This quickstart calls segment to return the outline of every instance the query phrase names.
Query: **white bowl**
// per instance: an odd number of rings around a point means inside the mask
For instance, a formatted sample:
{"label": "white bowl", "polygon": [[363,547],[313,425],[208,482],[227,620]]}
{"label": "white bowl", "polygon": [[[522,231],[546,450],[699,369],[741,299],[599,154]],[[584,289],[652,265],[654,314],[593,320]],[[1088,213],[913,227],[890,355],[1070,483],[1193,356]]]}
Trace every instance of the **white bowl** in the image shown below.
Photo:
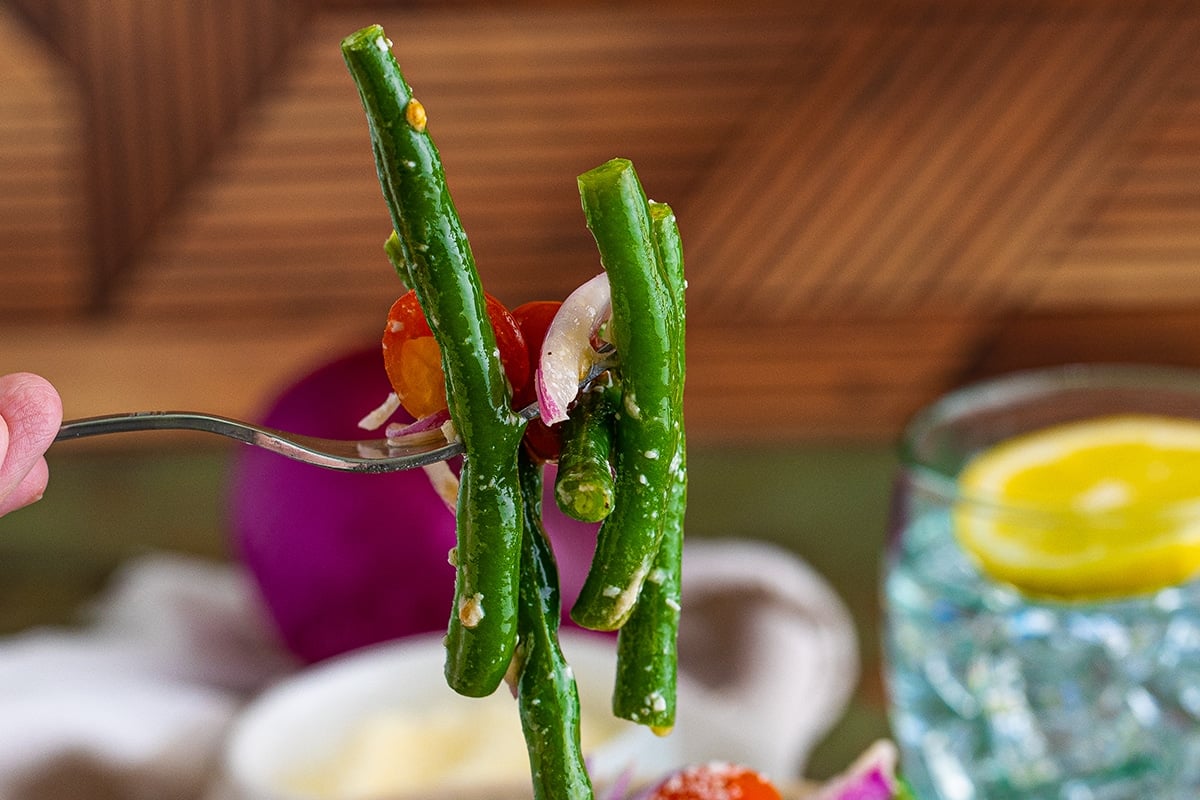
{"label": "white bowl", "polygon": [[[325,800],[332,798],[405,800],[418,797],[491,797],[528,792],[529,772],[516,703],[504,686],[489,698],[464,698],[447,687],[443,675],[444,651],[441,634],[406,639],[357,651],[302,671],[263,694],[244,711],[229,737],[224,766],[229,795],[240,800]],[[683,760],[674,737],[659,738],[643,727],[612,718],[610,704],[615,662],[615,639],[568,629],[562,631],[562,647],[576,678],[580,696],[585,751],[593,780],[600,786],[625,773],[642,781],[662,774]]]}

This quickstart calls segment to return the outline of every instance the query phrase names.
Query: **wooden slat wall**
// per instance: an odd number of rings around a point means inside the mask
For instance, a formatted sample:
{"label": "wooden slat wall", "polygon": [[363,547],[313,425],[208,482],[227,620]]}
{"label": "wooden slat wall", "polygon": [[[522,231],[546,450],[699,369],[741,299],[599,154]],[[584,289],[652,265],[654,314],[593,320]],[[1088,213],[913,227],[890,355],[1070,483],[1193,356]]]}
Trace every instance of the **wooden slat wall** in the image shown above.
{"label": "wooden slat wall", "polygon": [[[364,119],[336,43],[366,22],[383,22],[430,118],[486,287],[508,302],[563,294],[598,268],[578,205],[574,175],[616,154],[632,157],[652,197],[673,203],[688,250],[690,326],[688,412],[695,441],[890,436],[920,403],[969,376],[1035,362],[1045,354],[1200,362],[1200,341],[1186,335],[1200,319],[1200,191],[1200,6],[1176,0],[1033,0],[822,2],[755,1],[716,9],[685,2],[604,4],[519,2],[388,5],[339,0],[293,20],[278,60],[242,52],[248,40],[220,40],[217,20],[195,6],[117,0],[139,23],[197,37],[176,77],[193,91],[107,123],[110,135],[153,119],[159,131],[118,145],[144,179],[183,152],[206,152],[176,190],[150,190],[126,209],[130,219],[150,220],[128,280],[113,284],[110,313],[94,326],[0,328],[0,368],[40,368],[67,388],[69,413],[201,403],[217,412],[252,415],[264,396],[309,364],[376,337],[380,318],[399,288],[380,250],[389,226],[371,164]],[[129,75],[168,53],[157,43],[110,63],[93,52],[90,69]],[[137,38],[124,29],[108,47],[133,53]],[[229,75],[262,74],[261,96]],[[1170,325],[1137,325],[1166,308],[1174,315]],[[1115,346],[1123,331],[1136,331],[1136,348]],[[125,357],[119,368],[95,369],[113,352]],[[267,0],[254,0],[259,14],[283,13]],[[1057,347],[1038,348],[1038,336],[1058,336]],[[191,118],[216,126],[198,131],[179,121]],[[200,67],[215,52],[229,63]],[[214,112],[231,95],[247,100]],[[141,179],[121,173],[130,192]]]}
{"label": "wooden slat wall", "polygon": [[967,355],[984,332],[979,322],[969,319],[949,320],[881,320],[866,322],[805,322],[787,325],[752,327],[728,324],[689,326],[689,366],[685,404],[690,439],[703,444],[765,442],[784,444],[820,439],[885,441],[896,435],[899,425],[913,412],[953,384],[970,362]]}
{"label": "wooden slat wall", "polygon": [[1112,180],[1091,199],[1091,207],[1076,220],[1074,235],[1064,241],[1061,253],[1053,254],[1054,268],[1037,287],[1032,305],[1041,315],[1055,310],[1095,312],[1111,306],[1114,295],[1142,308],[1195,309],[1200,302],[1200,81],[1200,48],[1193,48],[1178,81],[1143,118],[1133,131],[1127,146],[1117,151],[1111,165]]}
{"label": "wooden slat wall", "polygon": [[[863,318],[974,313],[990,316],[1020,308],[1058,266],[1048,255],[1093,208],[1093,196],[1117,177],[1109,158],[1125,149],[1127,135],[1163,97],[1176,92],[1182,65],[1193,63],[1199,18],[1193,13],[1098,6],[1083,9],[1026,3],[1001,16],[971,4],[932,4],[925,12],[882,25],[875,20],[848,26],[846,47],[808,84],[791,84],[766,111],[775,132],[769,136],[747,135],[738,154],[708,176],[708,185],[699,192],[701,232],[690,242],[720,267],[723,279],[700,282],[693,301],[703,307],[730,307],[748,319]],[[732,184],[744,187],[736,194],[719,190]]]}
{"label": "wooden slat wall", "polygon": [[107,307],[122,275],[131,269],[147,237],[151,235],[177,195],[231,130],[240,110],[253,98],[262,80],[305,17],[306,3],[287,0],[212,0],[201,3],[163,3],[140,0],[9,0],[13,8],[27,15],[70,72],[69,82],[60,69],[53,90],[65,111],[80,115],[84,128],[73,142],[79,171],[66,189],[83,212],[76,223],[76,235],[85,238],[91,306]]}
{"label": "wooden slat wall", "polygon": [[551,14],[525,10],[442,13],[333,13],[316,20],[291,55],[286,75],[245,122],[236,149],[215,165],[216,177],[189,196],[191,206],[148,257],[129,305],[139,314],[183,314],[199,292],[211,300],[204,313],[241,314],[265,302],[274,308],[304,307],[311,314],[364,313],[375,325],[378,305],[398,288],[380,250],[389,226],[372,165],[365,121],[336,43],[367,19],[381,21],[392,35],[410,81],[429,113],[455,199],[488,289],[510,303],[534,297],[561,297],[599,268],[580,210],[575,175],[617,154],[633,158],[649,191],[662,199],[687,198],[700,166],[714,161],[747,110],[731,100],[759,87],[796,51],[808,48],[808,33],[784,15],[669,10],[648,20],[641,11],[571,10]]}
{"label": "wooden slat wall", "polygon": [[1032,312],[1013,318],[981,347],[977,358],[964,378],[969,379],[988,377],[1016,370],[1067,363],[1148,363],[1195,368],[1200,361],[1200,317],[1193,305],[1176,308],[1164,304],[1151,310],[1133,310],[1121,312],[1083,308],[1072,311],[1059,310],[1051,313]]}
{"label": "wooden slat wall", "polygon": [[64,317],[82,305],[86,291],[86,276],[77,266],[86,256],[86,247],[78,235],[79,199],[73,188],[81,167],[79,148],[82,124],[66,68],[37,46],[13,11],[0,4],[0,130],[0,319],[24,320]]}

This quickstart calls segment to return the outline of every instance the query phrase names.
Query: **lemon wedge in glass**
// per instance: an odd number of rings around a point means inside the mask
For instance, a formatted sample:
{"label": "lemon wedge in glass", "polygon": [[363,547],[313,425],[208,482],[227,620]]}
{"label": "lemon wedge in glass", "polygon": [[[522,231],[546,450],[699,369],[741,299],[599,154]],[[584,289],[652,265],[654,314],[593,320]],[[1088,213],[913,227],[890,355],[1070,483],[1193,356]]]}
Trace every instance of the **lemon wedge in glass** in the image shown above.
{"label": "lemon wedge in glass", "polygon": [[1200,420],[1142,415],[1121,415],[1062,424],[1014,437],[981,453],[968,463],[958,478],[960,500],[954,511],[956,537],[987,574],[1031,594],[1068,599],[1110,598],[1138,594],[1183,582],[1200,572]]}

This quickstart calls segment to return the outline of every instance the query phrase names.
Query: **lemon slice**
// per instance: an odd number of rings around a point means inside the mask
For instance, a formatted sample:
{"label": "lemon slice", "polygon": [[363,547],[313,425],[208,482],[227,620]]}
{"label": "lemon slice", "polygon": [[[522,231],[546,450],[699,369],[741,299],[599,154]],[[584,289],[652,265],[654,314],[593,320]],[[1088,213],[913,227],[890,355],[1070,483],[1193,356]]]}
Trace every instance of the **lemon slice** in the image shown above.
{"label": "lemon slice", "polygon": [[954,510],[956,536],[962,546],[974,556],[986,573],[1032,594],[1075,599],[1127,596],[1181,583],[1200,572],[1200,420],[1136,415],[1098,418],[1055,426],[1016,437],[987,450],[968,463],[958,479],[962,499]]}

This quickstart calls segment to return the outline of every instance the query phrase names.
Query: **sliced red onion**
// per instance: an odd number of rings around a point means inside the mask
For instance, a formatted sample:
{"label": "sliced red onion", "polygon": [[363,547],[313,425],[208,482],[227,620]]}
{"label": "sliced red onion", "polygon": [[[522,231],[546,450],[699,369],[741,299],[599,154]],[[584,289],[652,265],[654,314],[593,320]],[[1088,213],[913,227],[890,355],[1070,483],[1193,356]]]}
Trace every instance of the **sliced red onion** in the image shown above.
{"label": "sliced red onion", "polygon": [[593,337],[611,313],[611,294],[607,274],[601,273],[577,288],[564,300],[549,327],[542,346],[535,381],[541,418],[548,426],[566,420],[568,407],[577,395],[580,382],[602,357],[593,346]]}
{"label": "sliced red onion", "polygon": [[[637,800],[648,795],[648,791],[644,790],[632,795],[630,791],[635,775],[635,770],[630,766],[616,776],[611,784],[601,796],[603,800]],[[593,766],[588,763],[589,773]]]}
{"label": "sliced red onion", "polygon": [[826,784],[813,800],[892,800],[899,787],[896,777],[897,751],[894,744],[887,740],[880,740],[867,749],[849,768],[846,772]]}
{"label": "sliced red onion", "polygon": [[390,435],[385,438],[386,445],[392,448],[438,445],[448,442],[443,431],[438,428],[398,435]]}
{"label": "sliced red onion", "polygon": [[450,419],[448,409],[442,410],[426,416],[414,421],[405,423],[397,422],[389,424],[385,430],[385,435],[389,441],[401,439],[416,434],[425,433],[440,429]]}

